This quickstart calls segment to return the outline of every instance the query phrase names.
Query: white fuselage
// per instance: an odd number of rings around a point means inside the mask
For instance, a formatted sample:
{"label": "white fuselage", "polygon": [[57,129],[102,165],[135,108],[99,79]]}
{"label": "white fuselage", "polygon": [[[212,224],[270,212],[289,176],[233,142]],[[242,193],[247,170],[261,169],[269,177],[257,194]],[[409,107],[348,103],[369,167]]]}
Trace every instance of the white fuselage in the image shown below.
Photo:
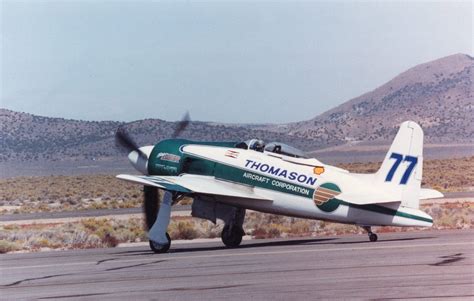
{"label": "white fuselage", "polygon": [[[323,164],[315,159],[308,159],[294,158],[267,152],[263,153],[251,150],[198,145],[188,145],[181,148],[184,154],[213,162],[220,166],[222,173],[215,175],[216,179],[228,182],[234,185],[251,187],[254,194],[273,201],[261,201],[244,198],[223,197],[219,198],[221,202],[258,211],[312,219],[329,220],[344,223],[363,225],[423,226],[432,226],[432,220],[430,216],[418,209],[401,206],[400,202],[377,204],[361,205],[350,203],[338,198],[349,192],[353,195],[364,195],[371,194],[382,195],[390,193],[384,185],[375,185],[373,175],[354,174],[342,169]],[[317,192],[325,187],[337,187],[340,191],[332,198],[318,203],[318,193],[325,195],[326,191]],[[237,174],[231,178],[227,178],[226,174]]]}

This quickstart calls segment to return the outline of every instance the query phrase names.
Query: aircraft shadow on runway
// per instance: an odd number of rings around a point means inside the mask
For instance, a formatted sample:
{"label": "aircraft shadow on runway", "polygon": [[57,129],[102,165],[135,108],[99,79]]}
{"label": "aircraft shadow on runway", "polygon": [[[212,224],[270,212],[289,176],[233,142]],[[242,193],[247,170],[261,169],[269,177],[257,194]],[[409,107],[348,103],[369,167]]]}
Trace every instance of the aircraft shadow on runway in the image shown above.
{"label": "aircraft shadow on runway", "polygon": [[[388,242],[407,241],[419,240],[428,239],[433,239],[437,237],[410,237],[408,238],[401,238],[385,239],[381,239],[377,242],[375,244],[379,243]],[[332,244],[374,244],[374,242],[370,242],[369,240],[363,240],[359,241],[349,241],[335,242]]]}
{"label": "aircraft shadow on runway", "polygon": [[[285,246],[305,244],[319,244],[328,241],[334,240],[337,238],[325,238],[321,239],[305,239],[269,241],[263,241],[259,242],[254,240],[250,241],[245,241],[242,245],[234,250],[242,249],[263,247],[280,246]],[[221,246],[216,246],[188,247],[189,245],[181,247],[180,245],[173,249],[173,244],[171,249],[170,249],[169,253],[177,253],[198,252],[220,250],[230,250],[223,245]],[[133,250],[131,251],[116,252],[112,255],[132,256],[141,255],[153,255],[152,251]]]}
{"label": "aircraft shadow on runway", "polygon": [[[316,238],[314,239],[297,239],[289,240],[267,241],[263,241],[259,242],[258,240],[246,241],[239,247],[235,250],[242,249],[257,248],[262,247],[283,246],[300,245],[304,244],[309,245],[316,244],[314,245],[333,244],[338,245],[353,244],[375,244],[367,240],[353,241],[333,241],[340,239],[336,238]],[[215,246],[189,247],[189,245],[183,246],[179,246],[171,249],[168,253],[183,253],[200,252],[220,250],[229,250],[224,246]],[[130,256],[145,255],[155,255],[151,251],[135,250],[128,251],[116,252],[112,255]],[[411,237],[407,238],[381,239],[378,243],[386,242],[409,241],[427,239],[432,239],[437,237]]]}

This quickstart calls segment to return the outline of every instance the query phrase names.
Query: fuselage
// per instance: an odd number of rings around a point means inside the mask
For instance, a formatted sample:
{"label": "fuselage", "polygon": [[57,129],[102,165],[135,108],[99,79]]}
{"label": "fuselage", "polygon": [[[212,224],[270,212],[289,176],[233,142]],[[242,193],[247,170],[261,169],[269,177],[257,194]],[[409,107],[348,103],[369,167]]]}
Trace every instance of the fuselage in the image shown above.
{"label": "fuselage", "polygon": [[359,205],[347,202],[337,196],[349,191],[354,195],[380,192],[385,187],[376,187],[370,175],[353,174],[339,168],[324,164],[315,159],[296,158],[272,152],[261,152],[236,147],[239,143],[229,142],[197,142],[181,139],[162,140],[152,148],[146,167],[149,175],[168,176],[179,176],[185,174],[194,174],[214,177],[218,180],[234,185],[249,187],[256,195],[273,200],[268,202],[245,198],[219,197],[217,201],[235,206],[258,211],[305,218],[325,220],[362,225],[425,226],[432,226],[432,218],[420,210],[401,206],[399,202],[380,204]]}

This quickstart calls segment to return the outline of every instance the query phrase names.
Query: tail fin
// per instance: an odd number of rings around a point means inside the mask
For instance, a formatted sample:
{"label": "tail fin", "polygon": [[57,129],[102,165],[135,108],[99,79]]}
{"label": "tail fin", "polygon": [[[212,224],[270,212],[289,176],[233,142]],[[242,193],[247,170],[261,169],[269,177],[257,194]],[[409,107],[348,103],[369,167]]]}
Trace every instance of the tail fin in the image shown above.
{"label": "tail fin", "polygon": [[423,132],[420,126],[416,123],[412,121],[407,121],[402,123],[398,132],[380,168],[375,175],[377,183],[382,185],[391,193],[399,194],[402,201],[402,205],[405,206],[418,209],[422,176],[423,156]]}

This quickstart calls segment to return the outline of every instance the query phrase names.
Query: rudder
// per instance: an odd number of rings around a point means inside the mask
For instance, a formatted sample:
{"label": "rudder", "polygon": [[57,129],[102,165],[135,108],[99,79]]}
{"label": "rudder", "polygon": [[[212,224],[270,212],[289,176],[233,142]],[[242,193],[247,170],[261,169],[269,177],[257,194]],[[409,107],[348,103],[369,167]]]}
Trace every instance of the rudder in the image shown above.
{"label": "rudder", "polygon": [[401,125],[397,134],[380,168],[376,174],[376,179],[377,183],[381,183],[393,193],[400,194],[403,206],[419,209],[419,198],[421,185],[423,160],[423,131],[417,123],[412,121],[404,121]]}

